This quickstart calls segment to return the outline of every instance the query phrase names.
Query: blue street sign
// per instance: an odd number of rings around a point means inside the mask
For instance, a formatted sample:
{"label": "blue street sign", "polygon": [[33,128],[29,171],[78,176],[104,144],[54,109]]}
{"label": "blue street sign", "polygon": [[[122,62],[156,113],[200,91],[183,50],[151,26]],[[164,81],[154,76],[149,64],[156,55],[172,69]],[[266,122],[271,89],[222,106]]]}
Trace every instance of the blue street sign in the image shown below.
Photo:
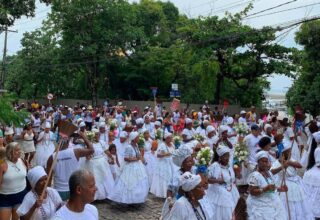
{"label": "blue street sign", "polygon": [[174,91],[172,89],[170,92],[170,96],[171,98],[175,97]]}
{"label": "blue street sign", "polygon": [[175,97],[180,97],[181,95],[180,91],[176,90],[175,93]]}

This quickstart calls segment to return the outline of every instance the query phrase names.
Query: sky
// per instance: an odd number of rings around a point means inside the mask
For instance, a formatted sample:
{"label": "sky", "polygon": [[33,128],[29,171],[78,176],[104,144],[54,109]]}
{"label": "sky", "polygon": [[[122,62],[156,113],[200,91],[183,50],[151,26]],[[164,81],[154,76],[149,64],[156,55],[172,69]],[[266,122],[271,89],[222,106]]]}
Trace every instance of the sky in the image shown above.
{"label": "sky", "polygon": [[[206,16],[210,16],[215,15],[223,17],[226,11],[234,14],[244,9],[249,2],[253,2],[253,9],[248,13],[251,14],[283,4],[283,6],[254,15],[243,21],[243,23],[257,28],[260,28],[264,26],[276,26],[297,20],[314,16],[320,16],[320,0],[256,0],[252,1],[246,0],[171,0],[171,2],[177,6],[181,14],[185,14],[189,17]],[[19,33],[8,33],[8,39],[7,54],[10,55],[14,54],[21,49],[20,41],[22,38],[24,33],[32,31],[40,27],[42,22],[50,11],[50,7],[48,7],[44,4],[36,3],[36,16],[32,18],[23,17],[15,22],[14,26],[9,29],[13,30],[17,30]],[[269,93],[278,94],[284,94],[292,84],[292,79],[284,76],[274,75],[268,79],[271,83],[271,88]],[[286,30],[277,34],[281,34],[278,40],[279,44],[289,47],[301,47],[295,43],[294,38],[295,33],[298,29],[298,27]],[[0,50],[2,55],[4,44],[4,33],[0,33]],[[133,0],[128,1],[133,2]]]}

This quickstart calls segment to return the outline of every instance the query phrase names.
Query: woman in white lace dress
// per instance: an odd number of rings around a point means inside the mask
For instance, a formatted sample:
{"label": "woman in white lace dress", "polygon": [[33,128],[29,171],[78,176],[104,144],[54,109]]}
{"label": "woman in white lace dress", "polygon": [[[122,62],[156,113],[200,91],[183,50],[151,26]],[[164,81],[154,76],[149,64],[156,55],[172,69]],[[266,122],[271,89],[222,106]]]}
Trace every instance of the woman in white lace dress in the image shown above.
{"label": "woman in white lace dress", "polygon": [[36,164],[43,167],[46,167],[48,158],[52,155],[55,149],[55,147],[54,143],[55,137],[54,133],[50,131],[51,127],[51,125],[50,123],[46,123],[46,126],[44,131],[40,132],[40,133],[37,139],[36,152],[36,157],[35,155],[36,160]]}

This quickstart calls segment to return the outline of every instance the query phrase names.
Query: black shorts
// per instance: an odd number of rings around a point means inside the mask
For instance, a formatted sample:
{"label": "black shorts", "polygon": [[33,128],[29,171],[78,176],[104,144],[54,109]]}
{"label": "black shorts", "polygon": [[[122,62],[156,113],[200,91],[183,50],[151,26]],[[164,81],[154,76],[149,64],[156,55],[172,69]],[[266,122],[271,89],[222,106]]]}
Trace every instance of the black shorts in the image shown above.
{"label": "black shorts", "polygon": [[28,192],[27,189],[24,189],[24,190],[18,193],[12,194],[7,194],[9,195],[4,194],[0,194],[0,209],[5,208],[15,208],[22,203],[23,200],[25,196]]}

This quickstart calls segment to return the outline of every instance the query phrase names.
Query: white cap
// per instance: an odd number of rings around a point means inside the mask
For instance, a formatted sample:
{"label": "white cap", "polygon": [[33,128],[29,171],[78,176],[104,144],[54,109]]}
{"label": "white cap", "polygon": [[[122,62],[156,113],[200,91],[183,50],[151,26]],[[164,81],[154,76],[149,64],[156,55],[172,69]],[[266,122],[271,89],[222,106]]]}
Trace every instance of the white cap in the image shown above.
{"label": "white cap", "polygon": [[216,150],[217,153],[219,157],[222,156],[227,153],[230,153],[231,149],[230,151],[230,148],[223,145],[219,145]]}
{"label": "white cap", "polygon": [[77,121],[78,124],[84,120],[82,118],[78,118]]}
{"label": "white cap", "polygon": [[186,125],[192,123],[192,119],[188,118],[186,118],[185,123]]}
{"label": "white cap", "polygon": [[201,177],[198,175],[191,174],[190,172],[186,172],[180,176],[179,179],[180,185],[183,191],[188,192],[192,190],[198,186],[201,182]]}
{"label": "white cap", "polygon": [[240,114],[246,114],[246,111],[245,110],[241,110]]}
{"label": "white cap", "polygon": [[208,135],[209,133],[215,131],[215,128],[213,126],[209,125],[208,127],[207,125],[206,131]]}
{"label": "white cap", "polygon": [[157,126],[161,126],[161,122],[159,121],[155,121],[154,125],[155,124]]}
{"label": "white cap", "polygon": [[106,123],[104,122],[100,122],[99,124],[99,128],[102,128],[106,126]]}
{"label": "white cap", "polygon": [[4,135],[13,135],[14,133],[14,131],[12,127],[6,127],[5,130]]}
{"label": "white cap", "polygon": [[231,117],[228,117],[226,123],[228,124],[226,125],[231,125],[234,121],[235,120]]}
{"label": "white cap", "polygon": [[269,159],[269,155],[268,152],[261,150],[263,151],[259,151],[256,155],[256,159],[255,157],[256,161],[257,161],[261,159],[261,158],[265,158]]}
{"label": "white cap", "polygon": [[145,121],[141,118],[137,118],[139,119],[136,119],[136,123],[137,125],[145,123],[143,122]]}
{"label": "white cap", "polygon": [[79,125],[79,127],[85,127],[87,125],[82,121]]}

